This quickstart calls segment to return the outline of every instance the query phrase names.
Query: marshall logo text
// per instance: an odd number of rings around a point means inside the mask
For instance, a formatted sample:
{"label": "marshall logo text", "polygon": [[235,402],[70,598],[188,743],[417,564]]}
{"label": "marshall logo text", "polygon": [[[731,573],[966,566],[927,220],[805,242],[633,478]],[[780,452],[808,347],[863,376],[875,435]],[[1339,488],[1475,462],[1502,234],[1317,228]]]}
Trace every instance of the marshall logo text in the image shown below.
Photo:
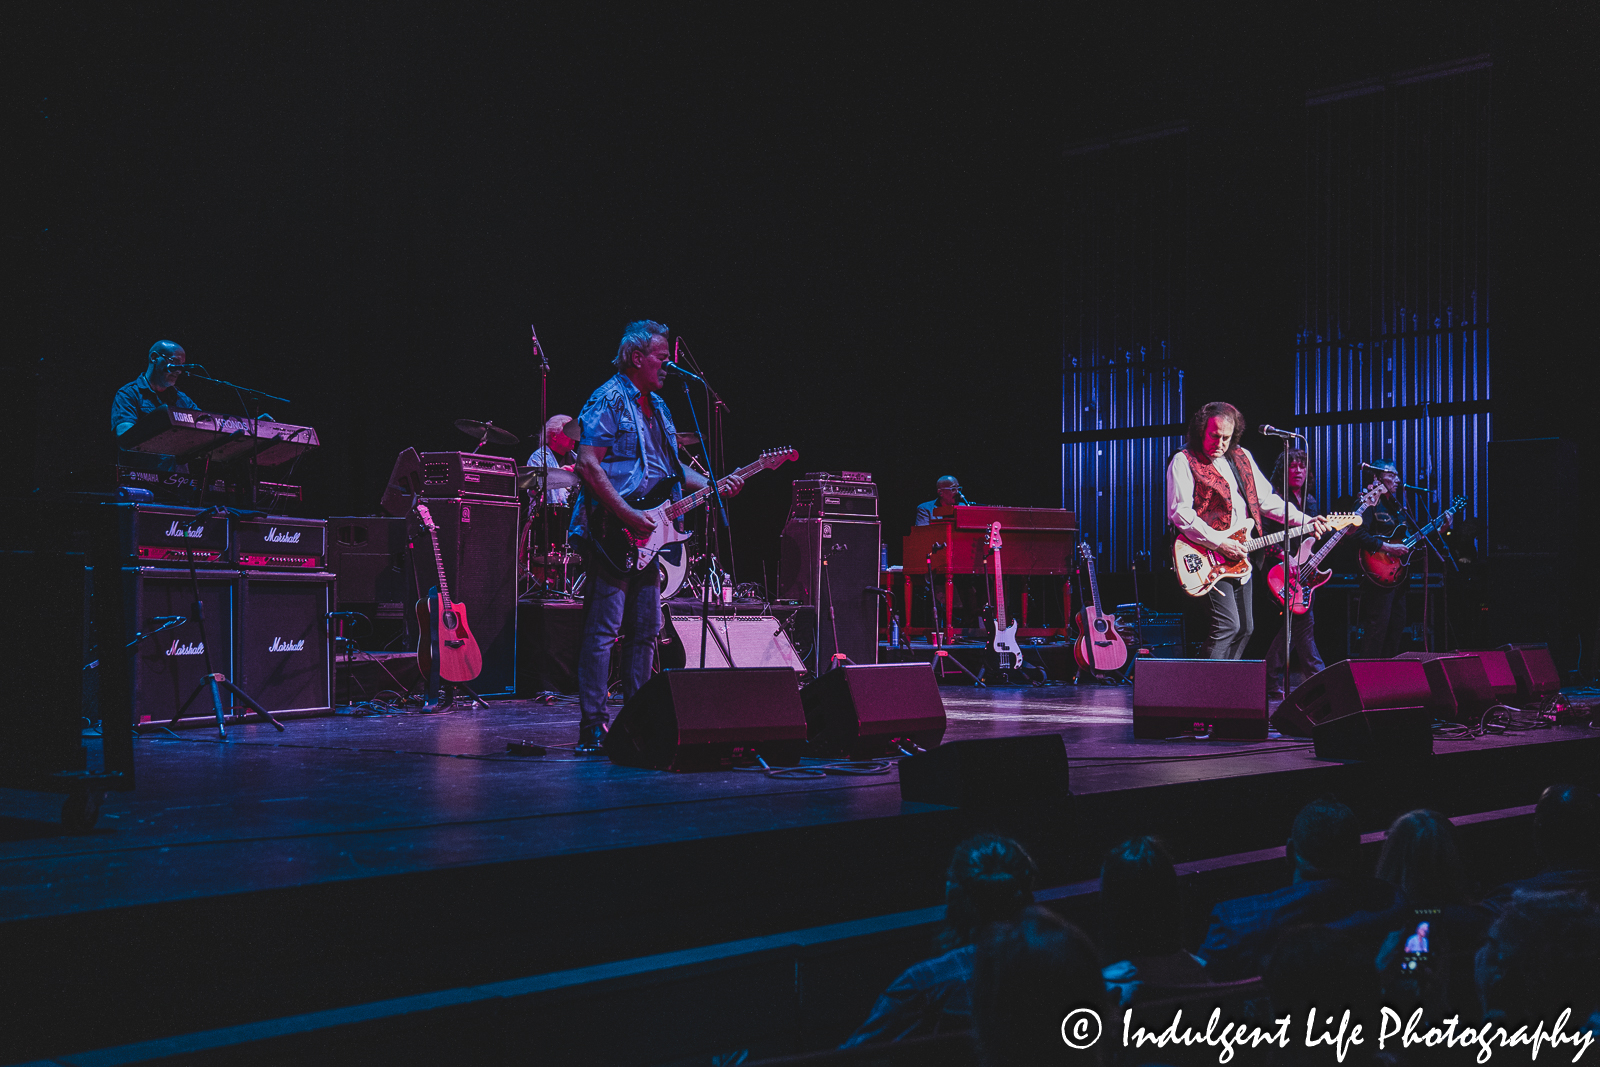
{"label": "marshall logo text", "polygon": [[165,654],[169,656],[201,655],[204,651],[204,642],[185,643],[175,639]]}
{"label": "marshall logo text", "polygon": [[291,544],[299,544],[303,531],[279,531],[274,527],[270,527],[264,539],[268,542]]}
{"label": "marshall logo text", "polygon": [[285,641],[280,637],[275,637],[269,646],[268,652],[298,652],[304,650],[305,638],[298,641]]}

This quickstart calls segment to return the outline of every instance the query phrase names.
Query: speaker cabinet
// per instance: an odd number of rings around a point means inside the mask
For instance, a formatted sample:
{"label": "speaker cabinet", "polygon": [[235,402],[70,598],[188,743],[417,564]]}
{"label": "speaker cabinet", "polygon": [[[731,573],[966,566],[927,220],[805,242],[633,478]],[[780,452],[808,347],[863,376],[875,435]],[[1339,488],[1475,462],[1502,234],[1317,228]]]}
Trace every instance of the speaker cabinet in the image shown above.
{"label": "speaker cabinet", "polygon": [[661,663],[664,668],[685,667],[698,669],[701,665],[701,648],[705,645],[704,667],[786,667],[799,673],[806,669],[782,625],[775,617],[766,615],[748,616],[713,614],[709,620],[710,638],[702,643],[702,636],[706,628],[699,615],[686,614],[668,615],[661,634]]}
{"label": "speaker cabinet", "polygon": [[323,572],[306,574],[244,571],[238,585],[234,681],[270,713],[332,711],[332,666],[326,619],[331,606],[334,575]]}
{"label": "speaker cabinet", "polygon": [[1134,666],[1134,737],[1156,739],[1192,734],[1195,722],[1210,724],[1212,738],[1265,739],[1267,735],[1266,663],[1258,660],[1166,659],[1139,657]]}
{"label": "speaker cabinet", "polygon": [[[132,613],[129,632],[148,633],[159,628],[158,616],[186,616],[186,622],[141,641],[133,650],[134,723],[169,721],[206,677],[206,651],[213,670],[226,673],[237,682],[233,658],[234,608],[238,571],[196,570],[205,632],[190,612],[193,601],[190,571],[161,568],[137,568],[124,572],[129,587],[124,598]],[[186,717],[210,716],[212,712],[209,694],[201,694],[185,713]]]}
{"label": "speaker cabinet", "polygon": [[1425,707],[1406,707],[1359,710],[1316,723],[1312,728],[1315,755],[1321,759],[1384,762],[1405,761],[1433,755],[1432,710]]}
{"label": "speaker cabinet", "polygon": [[616,764],[680,771],[724,768],[742,755],[759,753],[770,763],[797,764],[806,738],[806,724],[794,671],[787,667],[666,670],[652,678],[623,706],[604,739],[604,752]]}
{"label": "speaker cabinet", "polygon": [[1531,702],[1554,695],[1560,691],[1560,674],[1547,645],[1542,644],[1513,644],[1505,646],[1509,665],[1516,682],[1519,701]]}
{"label": "speaker cabinet", "polygon": [[1416,660],[1389,659],[1342,660],[1326,668],[1306,681],[1289,695],[1273,714],[1272,723],[1281,733],[1302,737],[1313,736],[1313,728],[1321,723],[1346,716],[1373,710],[1431,707],[1433,695],[1422,663]]}
{"label": "speaker cabinet", "polygon": [[1422,664],[1432,695],[1431,707],[1436,718],[1459,723],[1478,723],[1484,714],[1496,701],[1481,660],[1476,656],[1464,654],[1419,652],[1397,655],[1396,660],[1416,660]]}
{"label": "speaker cabinet", "polygon": [[337,576],[335,595],[337,610],[360,612],[371,625],[350,627],[345,633],[363,649],[385,649],[401,644],[400,634],[410,635],[405,647],[415,647],[417,633],[411,608],[419,598],[408,557],[408,519],[382,516],[342,516],[328,519],[328,569]]}
{"label": "speaker cabinet", "polygon": [[1515,699],[1518,693],[1517,679],[1512,667],[1509,653],[1504,649],[1492,650],[1456,650],[1455,655],[1468,655],[1478,658],[1485,671],[1491,694],[1496,701]]}
{"label": "speaker cabinet", "polygon": [[779,598],[815,607],[813,667],[819,675],[829,669],[834,653],[843,653],[854,664],[876,664],[878,649],[878,599],[865,591],[879,585],[881,558],[881,531],[879,522],[826,519],[791,519],[784,528],[780,545]]}
{"label": "speaker cabinet", "polygon": [[939,746],[946,728],[946,717],[931,663],[906,663],[874,665],[847,665],[830,671],[800,691],[810,740],[856,759],[899,754],[896,739],[905,739],[926,750]]}
{"label": "speaker cabinet", "polygon": [[[457,498],[423,498],[437,527],[439,547],[452,598],[467,606],[470,625],[483,657],[483,669],[471,686],[482,697],[514,695],[516,686],[516,621],[517,583],[516,548],[519,520],[519,504]],[[437,570],[426,530],[419,530],[413,558],[418,588],[424,591],[438,585]]]}
{"label": "speaker cabinet", "polygon": [[1027,736],[963,740],[951,742],[898,762],[902,799],[958,807],[1008,809],[1060,805],[1070,797],[1068,760],[1061,734],[1043,734]]}

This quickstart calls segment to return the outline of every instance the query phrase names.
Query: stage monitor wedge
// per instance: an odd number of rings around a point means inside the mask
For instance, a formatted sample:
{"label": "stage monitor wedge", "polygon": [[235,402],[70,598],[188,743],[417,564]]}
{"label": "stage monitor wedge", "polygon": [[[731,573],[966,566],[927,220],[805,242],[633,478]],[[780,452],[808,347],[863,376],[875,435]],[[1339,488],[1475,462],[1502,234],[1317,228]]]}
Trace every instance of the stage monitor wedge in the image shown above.
{"label": "stage monitor wedge", "polygon": [[832,670],[800,691],[811,742],[856,759],[900,754],[896,742],[902,740],[925,750],[939,746],[946,729],[946,716],[931,662],[870,665],[846,665]]}
{"label": "stage monitor wedge", "polygon": [[898,764],[902,800],[969,808],[1012,810],[1064,804],[1070,797],[1068,759],[1061,734],[1040,734],[1014,737],[972,739],[949,742],[927,752],[903,759]]}
{"label": "stage monitor wedge", "polygon": [[1213,738],[1260,740],[1268,736],[1265,661],[1254,660],[1166,659],[1141,656],[1134,665],[1133,722],[1135,738],[1156,739],[1193,734],[1196,722],[1209,724]]}
{"label": "stage monitor wedge", "polygon": [[1314,728],[1320,724],[1350,715],[1373,710],[1432,708],[1434,698],[1423,663],[1417,660],[1387,659],[1355,659],[1341,661],[1324,669],[1295,689],[1273,713],[1272,723],[1281,733],[1301,737],[1314,736]]}
{"label": "stage monitor wedge", "polygon": [[612,762],[622,765],[682,771],[729,767],[740,755],[758,753],[770,764],[797,764],[806,739],[806,723],[794,671],[787,667],[669,669],[653,677],[623,706],[604,739],[603,749]]}

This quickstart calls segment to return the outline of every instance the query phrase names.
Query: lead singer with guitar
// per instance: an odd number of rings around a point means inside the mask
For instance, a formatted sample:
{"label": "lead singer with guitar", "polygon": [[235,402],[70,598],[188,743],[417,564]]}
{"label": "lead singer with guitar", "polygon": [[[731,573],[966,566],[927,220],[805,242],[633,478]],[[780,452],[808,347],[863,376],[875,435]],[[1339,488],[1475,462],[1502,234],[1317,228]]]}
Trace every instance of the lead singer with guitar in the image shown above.
{"label": "lead singer with guitar", "polygon": [[[662,386],[663,367],[670,359],[667,326],[646,319],[627,326],[612,364],[618,372],[593,393],[578,416],[581,431],[576,470],[583,483],[579,505],[574,509],[570,529],[572,539],[587,539],[605,509],[636,536],[647,537],[654,528],[653,519],[631,503],[672,481],[672,499],[709,484],[701,474],[682,465],[677,457],[675,425],[664,401],[654,392]],[[599,563],[601,553],[584,548],[581,554],[593,562],[586,575],[583,630],[579,649],[577,674],[580,708],[579,754],[598,753],[609,719],[606,709],[612,650],[615,645],[622,658],[623,698],[631,697],[650,677],[661,618],[657,564],[622,575]],[[724,495],[737,494],[743,482],[734,475],[722,480]]]}
{"label": "lead singer with guitar", "polygon": [[[1309,523],[1318,537],[1329,528],[1320,518],[1312,519],[1279,497],[1250,454],[1238,441],[1247,427],[1241,413],[1231,404],[1213,401],[1195,411],[1188,423],[1186,447],[1174,455],[1166,472],[1167,514],[1178,536],[1212,549],[1228,561],[1246,560],[1245,548],[1230,535],[1247,525],[1259,533],[1263,514],[1298,525]],[[1201,652],[1202,658],[1240,659],[1254,627],[1248,572],[1241,577],[1223,577],[1206,594],[1210,610],[1209,631]]]}

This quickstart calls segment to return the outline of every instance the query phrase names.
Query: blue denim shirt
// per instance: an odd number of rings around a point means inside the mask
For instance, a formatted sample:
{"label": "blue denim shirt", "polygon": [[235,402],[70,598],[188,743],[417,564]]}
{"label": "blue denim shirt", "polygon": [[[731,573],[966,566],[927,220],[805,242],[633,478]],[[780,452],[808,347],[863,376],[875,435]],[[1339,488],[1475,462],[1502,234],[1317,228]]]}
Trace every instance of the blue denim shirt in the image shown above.
{"label": "blue denim shirt", "polygon": [[[625,375],[618,373],[596,390],[582,408],[579,418],[583,434],[580,444],[608,449],[600,467],[624,498],[647,492],[663,477],[676,477],[681,469],[674,452],[664,452],[639,404],[640,391]],[[604,506],[585,484],[579,506],[574,508],[569,530],[570,537],[585,536],[587,509]],[[675,442],[675,427],[668,407],[658,394],[650,393],[650,399],[669,450]],[[681,483],[673,488],[673,499],[682,497]]]}

